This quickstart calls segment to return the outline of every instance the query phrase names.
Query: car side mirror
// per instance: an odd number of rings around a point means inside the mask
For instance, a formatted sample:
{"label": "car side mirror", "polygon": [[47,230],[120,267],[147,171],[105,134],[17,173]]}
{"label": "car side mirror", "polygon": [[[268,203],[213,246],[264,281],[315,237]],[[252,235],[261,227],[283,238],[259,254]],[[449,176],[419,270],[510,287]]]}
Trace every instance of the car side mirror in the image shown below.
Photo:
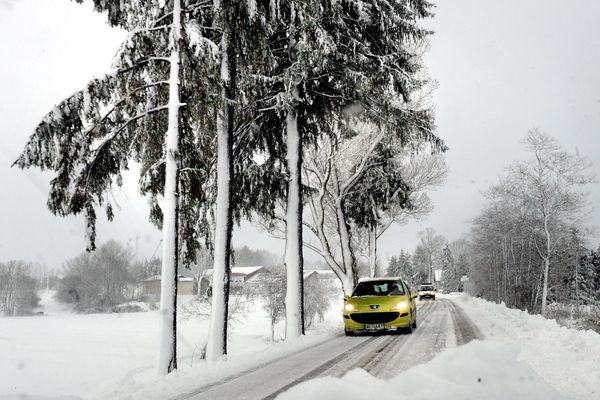
{"label": "car side mirror", "polygon": [[351,298],[350,297],[349,295],[344,295],[344,300],[347,301]]}
{"label": "car side mirror", "polygon": [[411,295],[411,299],[415,299],[414,298],[418,297],[418,293],[416,292],[412,292]]}

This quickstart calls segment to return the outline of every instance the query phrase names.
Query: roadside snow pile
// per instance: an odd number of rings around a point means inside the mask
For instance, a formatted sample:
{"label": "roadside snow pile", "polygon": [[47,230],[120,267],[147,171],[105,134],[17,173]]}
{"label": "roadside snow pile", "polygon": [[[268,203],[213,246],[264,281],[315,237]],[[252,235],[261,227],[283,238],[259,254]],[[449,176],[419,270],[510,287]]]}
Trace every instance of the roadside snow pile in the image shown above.
{"label": "roadside snow pile", "polygon": [[390,399],[438,400],[442,398],[455,400],[466,399],[502,400],[509,399],[532,400],[551,400],[566,399],[547,383],[525,363],[518,360],[519,347],[495,341],[472,341],[469,344],[445,351],[427,363],[412,368],[388,381],[378,379],[361,369],[351,371],[341,378],[330,377],[311,380],[298,385],[279,396],[277,400],[338,399],[355,400],[373,398],[383,400]]}
{"label": "roadside snow pile", "polygon": [[111,311],[115,313],[123,313],[144,312],[148,312],[157,308],[151,307],[148,303],[137,301],[131,301],[126,303],[125,303],[114,306]]}
{"label": "roadside snow pile", "polygon": [[600,335],[590,330],[582,331],[562,327],[554,321],[519,310],[510,309],[501,304],[497,304],[463,295],[461,296],[448,296],[463,308],[488,339],[516,345],[519,349],[518,360],[525,362],[535,371],[561,393],[569,398],[585,400],[600,399]]}

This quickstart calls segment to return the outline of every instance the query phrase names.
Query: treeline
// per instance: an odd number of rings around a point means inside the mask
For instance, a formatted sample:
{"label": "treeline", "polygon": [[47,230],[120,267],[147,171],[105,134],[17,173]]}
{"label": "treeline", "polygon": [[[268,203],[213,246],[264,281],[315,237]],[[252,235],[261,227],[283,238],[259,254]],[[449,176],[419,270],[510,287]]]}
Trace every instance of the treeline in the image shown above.
{"label": "treeline", "polygon": [[37,290],[40,285],[40,266],[35,264],[19,260],[11,260],[13,261],[0,262],[0,315],[5,316],[28,315],[38,306],[40,300],[37,294]]}
{"label": "treeline", "polygon": [[59,283],[56,295],[57,300],[74,305],[76,311],[85,312],[104,312],[117,310],[116,306],[127,301],[138,300],[143,300],[141,285],[144,280],[160,273],[160,260],[156,259],[141,261],[134,261],[133,252],[117,241],[111,240],[101,245],[93,252],[83,252],[78,256],[66,262],[62,272],[63,276]]}
{"label": "treeline", "polygon": [[541,313],[548,316],[548,303],[581,305],[600,305],[600,291],[598,251],[587,248],[585,234],[589,205],[585,187],[596,180],[590,172],[591,163],[577,153],[570,153],[562,149],[553,137],[534,129],[528,135],[524,143],[530,155],[526,160],[513,163],[499,182],[486,192],[487,202],[482,212],[473,220],[470,238],[471,267],[469,274],[470,290],[476,295],[498,302],[503,301],[509,306]]}
{"label": "treeline", "polygon": [[[62,278],[58,281],[56,299],[62,302],[72,304],[76,311],[89,313],[119,311],[119,305],[132,301],[145,301],[151,304],[156,300],[143,292],[143,281],[160,276],[161,272],[161,261],[158,257],[142,260],[135,259],[133,251],[128,247],[117,241],[111,240],[101,245],[92,252],[84,252],[66,262],[62,270]],[[234,266],[250,266],[261,265],[273,268],[280,263],[279,258],[274,254],[264,250],[254,250],[245,246],[234,251]],[[213,266],[213,259],[208,251],[200,251],[196,262],[190,264],[187,268],[181,267],[179,273],[194,277],[198,290],[201,286],[201,280],[208,278],[207,273]],[[134,306],[127,310],[135,310]]]}
{"label": "treeline", "polygon": [[401,249],[399,255],[390,258],[387,268],[387,276],[398,276],[404,278],[411,288],[416,288],[421,283],[434,281],[435,270],[441,271],[441,280],[437,284],[439,289],[448,292],[461,292],[465,290],[464,284],[468,278],[471,264],[469,243],[465,238],[449,242],[442,234],[438,234],[432,227],[418,233],[420,240],[413,253]]}

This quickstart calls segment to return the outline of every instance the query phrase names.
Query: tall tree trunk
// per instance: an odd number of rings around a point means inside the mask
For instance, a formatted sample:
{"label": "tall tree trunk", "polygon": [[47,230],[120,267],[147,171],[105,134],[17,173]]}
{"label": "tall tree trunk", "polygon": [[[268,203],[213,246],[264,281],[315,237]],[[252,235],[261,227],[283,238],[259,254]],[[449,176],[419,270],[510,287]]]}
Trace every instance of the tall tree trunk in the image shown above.
{"label": "tall tree trunk", "polygon": [[378,276],[377,265],[377,226],[374,222],[369,228],[369,253],[370,273],[370,277],[374,277]]}
{"label": "tall tree trunk", "polygon": [[542,292],[541,313],[545,318],[546,314],[546,310],[548,289],[548,278],[550,261],[551,249],[551,240],[550,233],[548,227],[548,219],[546,216],[544,219],[544,228],[546,239],[546,253],[543,259],[544,262]]}
{"label": "tall tree trunk", "polygon": [[168,125],[166,137],[166,172],[164,194],[162,261],[160,308],[160,343],[157,368],[159,374],[164,375],[177,369],[176,351],[177,345],[176,341],[177,335],[176,323],[178,250],[178,177],[179,111],[181,106],[179,84],[180,86],[180,54],[179,49],[181,34],[181,15],[180,0],[174,0],[172,33],[173,37],[173,47],[170,57],[170,73],[169,88]]}
{"label": "tall tree trunk", "polygon": [[549,266],[550,262],[549,258],[545,257],[543,260],[543,276],[542,291],[541,308],[541,312],[542,316],[546,316],[547,297],[548,291],[548,280]]}
{"label": "tall tree trunk", "polygon": [[[338,199],[335,204],[337,221],[340,236],[342,259],[343,264],[346,277],[346,285],[351,284],[347,281],[352,280],[351,286],[352,288],[356,285],[358,278],[356,272],[356,262],[351,242],[351,233],[346,220],[346,216],[343,207],[343,199]],[[351,294],[352,289],[350,289]]]}
{"label": "tall tree trunk", "polygon": [[286,339],[298,337],[304,334],[303,285],[302,206],[301,172],[302,164],[302,139],[299,131],[296,110],[288,110],[286,130],[287,157],[287,167],[289,175],[287,198],[286,223],[286,240],[285,263],[287,276],[286,285]]}
{"label": "tall tree trunk", "polygon": [[217,163],[217,187],[215,241],[215,252],[214,257],[212,301],[210,323],[206,355],[207,361],[215,361],[227,353],[227,332],[228,310],[230,279],[230,264],[232,229],[231,185],[233,170],[232,143],[233,141],[235,73],[236,72],[235,57],[229,44],[235,39],[231,34],[233,29],[225,28],[221,45],[222,49],[221,70],[223,107],[219,110],[217,118],[217,144],[218,148]]}

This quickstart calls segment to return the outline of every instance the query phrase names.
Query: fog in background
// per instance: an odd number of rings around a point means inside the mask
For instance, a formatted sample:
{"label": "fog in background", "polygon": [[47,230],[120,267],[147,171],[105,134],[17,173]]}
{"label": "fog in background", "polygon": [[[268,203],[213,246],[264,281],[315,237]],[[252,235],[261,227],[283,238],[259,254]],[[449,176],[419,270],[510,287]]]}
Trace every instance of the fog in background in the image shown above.
{"label": "fog in background", "polygon": [[[379,258],[385,260],[403,249],[412,251],[418,241],[417,232],[431,225],[451,241],[468,233],[470,219],[476,215],[483,203],[482,191],[497,182],[498,177],[512,160],[527,156],[522,143],[528,129],[537,127],[554,136],[569,151],[578,151],[592,160],[596,174],[600,176],[600,78],[598,71],[600,64],[600,2],[589,0],[560,1],[554,0],[441,0],[436,2],[436,17],[426,23],[435,33],[425,59],[431,76],[439,82],[434,95],[438,131],[451,149],[445,154],[450,173],[447,183],[431,194],[435,208],[429,217],[420,222],[391,228],[379,239]],[[0,0],[0,192],[0,260],[21,259],[42,262],[55,269],[85,249],[83,218],[61,218],[53,216],[46,207],[50,175],[36,170],[22,171],[11,167],[39,120],[58,102],[83,86],[92,78],[108,71],[114,54],[125,33],[106,26],[105,17],[91,11],[91,4],[79,5],[67,0]],[[159,255],[160,233],[148,223],[146,201],[137,193],[137,171],[125,177],[124,189],[114,192],[119,207],[113,223],[107,224],[99,212],[97,242],[101,243],[113,238],[129,244],[139,257]],[[234,246],[247,245],[282,254],[284,242],[269,237],[247,223],[234,232]],[[600,226],[599,202],[600,186],[590,187],[591,201],[597,206],[590,218],[590,225]],[[600,237],[592,235],[589,246],[598,247]],[[319,259],[306,250],[308,263]]]}

